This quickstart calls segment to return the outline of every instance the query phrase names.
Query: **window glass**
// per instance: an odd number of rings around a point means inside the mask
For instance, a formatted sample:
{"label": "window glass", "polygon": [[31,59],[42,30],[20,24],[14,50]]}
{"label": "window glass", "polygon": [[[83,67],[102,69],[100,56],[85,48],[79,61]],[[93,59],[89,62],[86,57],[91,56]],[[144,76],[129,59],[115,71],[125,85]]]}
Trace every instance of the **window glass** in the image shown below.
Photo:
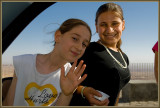
{"label": "window glass", "polygon": [[[96,11],[100,5],[104,4],[106,2],[57,2],[45,10],[32,21],[19,35],[15,40],[2,55],[2,64],[12,64],[12,57],[18,55],[25,54],[48,53],[54,48],[53,46],[54,36],[54,32],[59,26],[62,22],[69,18],[78,18],[83,20],[88,23],[91,28],[93,36],[91,41],[96,41],[99,39],[95,28],[95,17]],[[114,2],[121,6],[124,12],[125,26],[125,30],[123,31],[122,38],[122,50],[128,55],[130,62],[154,62],[154,55],[151,49],[155,43],[158,39],[158,2]],[[53,33],[48,33],[51,32]]]}

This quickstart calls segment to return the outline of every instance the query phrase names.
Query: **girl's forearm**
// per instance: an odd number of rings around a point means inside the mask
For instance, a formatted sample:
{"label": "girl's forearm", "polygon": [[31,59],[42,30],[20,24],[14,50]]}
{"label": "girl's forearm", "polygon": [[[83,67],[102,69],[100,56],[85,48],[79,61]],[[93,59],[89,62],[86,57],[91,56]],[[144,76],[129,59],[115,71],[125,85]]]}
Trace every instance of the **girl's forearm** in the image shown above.
{"label": "girl's forearm", "polygon": [[157,84],[158,82],[158,53],[159,52],[155,51],[155,56],[154,67],[154,71]]}
{"label": "girl's forearm", "polygon": [[62,93],[61,93],[56,103],[56,106],[69,106],[70,102],[72,98],[73,94],[67,96]]}
{"label": "girl's forearm", "polygon": [[2,103],[3,106],[13,106],[15,94],[16,85],[17,81],[17,78],[15,74],[14,75],[14,76],[11,84],[7,94],[3,102]]}

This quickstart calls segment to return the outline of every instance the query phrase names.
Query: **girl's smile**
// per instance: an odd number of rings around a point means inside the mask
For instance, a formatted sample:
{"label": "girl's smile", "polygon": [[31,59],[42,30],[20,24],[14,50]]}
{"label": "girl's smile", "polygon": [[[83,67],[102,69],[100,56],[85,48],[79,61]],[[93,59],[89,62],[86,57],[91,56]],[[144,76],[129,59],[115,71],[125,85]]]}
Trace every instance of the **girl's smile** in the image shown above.
{"label": "girl's smile", "polygon": [[73,56],[77,57],[76,56],[80,55],[80,52],[71,51],[71,52],[73,55]]}

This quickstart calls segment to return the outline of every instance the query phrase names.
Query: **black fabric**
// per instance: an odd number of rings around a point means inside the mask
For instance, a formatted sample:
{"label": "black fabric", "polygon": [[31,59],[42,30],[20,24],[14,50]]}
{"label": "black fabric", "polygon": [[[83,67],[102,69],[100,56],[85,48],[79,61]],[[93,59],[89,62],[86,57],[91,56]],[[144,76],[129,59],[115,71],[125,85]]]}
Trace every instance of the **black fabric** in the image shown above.
{"label": "black fabric", "polygon": [[[84,62],[87,66],[84,73],[89,75],[87,77],[82,83],[83,86],[93,87],[94,89],[99,90],[109,95],[109,102],[110,100],[109,106],[111,106],[115,105],[116,100],[119,93],[122,88],[129,82],[130,78],[130,72],[128,68],[128,67],[124,69],[120,67],[118,63],[109,55],[104,46],[101,45],[95,42],[92,42],[86,50],[85,54],[80,58],[80,60],[84,60]],[[76,92],[75,92],[71,101],[70,105],[73,106],[88,106],[90,105],[87,100],[82,98],[81,95],[76,94]],[[116,52],[110,49],[109,49],[113,56],[124,65],[124,62],[119,52]],[[128,65],[129,65],[129,61],[127,55],[123,53],[123,56]]]}

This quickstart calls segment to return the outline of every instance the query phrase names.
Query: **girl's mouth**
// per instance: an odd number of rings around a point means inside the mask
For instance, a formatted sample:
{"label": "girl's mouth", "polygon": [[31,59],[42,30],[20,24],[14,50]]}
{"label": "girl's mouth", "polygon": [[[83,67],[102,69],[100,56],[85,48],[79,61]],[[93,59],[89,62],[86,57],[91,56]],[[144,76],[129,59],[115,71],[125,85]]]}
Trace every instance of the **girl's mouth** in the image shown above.
{"label": "girl's mouth", "polygon": [[118,34],[102,34],[106,37],[114,37]]}
{"label": "girl's mouth", "polygon": [[72,51],[71,51],[74,56],[78,56],[80,53]]}

